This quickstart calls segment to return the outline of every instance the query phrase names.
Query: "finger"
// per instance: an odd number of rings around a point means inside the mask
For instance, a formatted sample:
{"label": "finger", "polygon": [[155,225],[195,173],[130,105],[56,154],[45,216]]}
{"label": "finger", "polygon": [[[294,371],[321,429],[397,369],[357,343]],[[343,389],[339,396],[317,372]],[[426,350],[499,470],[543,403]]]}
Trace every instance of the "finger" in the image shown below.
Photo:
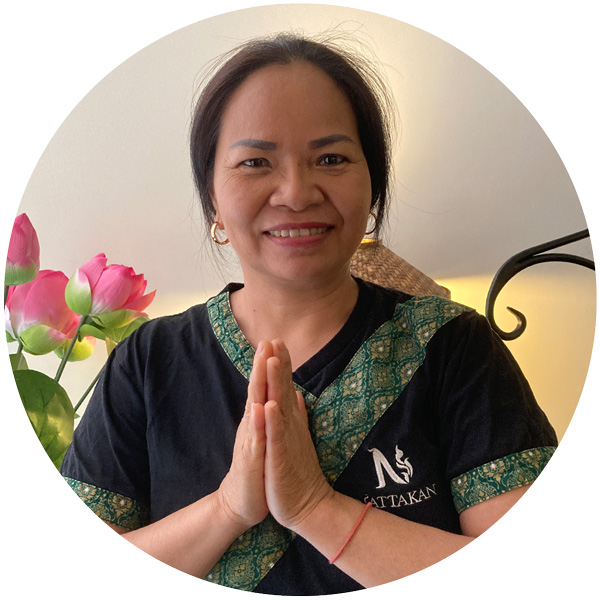
{"label": "finger", "polygon": [[263,340],[259,342],[257,348],[257,352],[258,352],[268,358],[274,355],[273,343],[267,340]]}
{"label": "finger", "polygon": [[297,403],[299,410],[303,418],[304,422],[308,425],[308,418],[304,399],[302,393],[298,391],[296,391],[296,395]]}
{"label": "finger", "polygon": [[267,395],[267,401],[272,400],[278,403],[281,403],[283,399],[283,387],[280,375],[280,368],[281,364],[279,358],[274,356],[266,359]]}
{"label": "finger", "polygon": [[253,453],[263,456],[265,451],[266,438],[265,423],[265,416],[264,405],[259,403],[253,403],[251,409],[249,424],[250,436]]}
{"label": "finger", "polygon": [[273,348],[271,342],[267,341],[261,341],[258,345],[255,354],[252,371],[249,379],[248,396],[245,411],[246,416],[249,413],[252,403],[258,403],[262,404],[266,403],[267,385],[266,360],[273,355]]}
{"label": "finger", "polygon": [[280,338],[272,341],[272,348],[273,356],[274,356],[280,359],[282,373],[290,379],[292,378],[292,367],[291,358],[288,350],[284,342]]}
{"label": "finger", "polygon": [[264,411],[264,406],[258,403],[254,403],[250,406],[247,419],[244,419],[238,431],[240,438],[240,448],[242,457],[247,463],[246,469],[252,467],[253,471],[259,467],[264,458],[266,439]]}
{"label": "finger", "polygon": [[272,400],[277,402],[283,415],[289,415],[296,409],[295,390],[291,377],[284,374],[280,360],[276,356],[267,360],[267,400]]}
{"label": "finger", "polygon": [[264,407],[265,428],[267,452],[277,453],[283,440],[284,432],[283,416],[278,403],[272,400],[268,400]]}
{"label": "finger", "polygon": [[288,414],[296,409],[295,390],[292,379],[292,369],[290,355],[283,341],[279,340],[273,340],[273,349],[274,357],[268,361],[267,374],[267,392],[268,398],[277,401],[280,405],[283,413]]}
{"label": "finger", "polygon": [[266,374],[266,359],[263,354],[257,351],[254,360],[252,369],[249,380],[247,400],[245,410],[246,414],[248,414],[253,403],[258,403],[263,404],[266,400],[267,372]]}

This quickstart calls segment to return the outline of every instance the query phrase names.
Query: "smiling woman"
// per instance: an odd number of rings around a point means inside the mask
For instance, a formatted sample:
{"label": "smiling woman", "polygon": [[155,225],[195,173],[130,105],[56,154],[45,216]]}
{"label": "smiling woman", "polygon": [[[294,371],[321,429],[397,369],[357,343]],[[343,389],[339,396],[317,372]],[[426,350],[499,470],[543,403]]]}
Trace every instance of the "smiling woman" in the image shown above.
{"label": "smiling woman", "polygon": [[207,84],[197,106],[192,131],[192,161],[203,208],[214,237],[223,229],[240,261],[245,281],[180,314],[147,322],[114,351],[61,468],[72,488],[112,527],[137,546],[178,569],[238,589],[289,595],[338,593],[389,582],[429,566],[468,544],[506,513],[541,472],[553,453],[557,438],[514,360],[483,318],[469,308],[435,296],[417,297],[352,278],[349,263],[365,232],[369,213],[375,214],[377,231],[385,215],[389,177],[389,139],[381,87],[358,59],[326,43],[286,34],[246,44],[233,53]]}
{"label": "smiling woman", "polygon": [[[368,166],[362,148],[355,117],[348,100],[329,76],[309,63],[268,66],[252,74],[234,93],[223,114],[215,158],[212,200],[218,227],[225,229],[240,261],[246,286],[236,296],[243,296],[248,289],[277,289],[285,285],[295,289],[327,279],[338,288],[340,273],[345,275],[344,293],[352,306],[355,302],[354,283],[347,276],[350,261],[364,234],[371,205],[371,184]],[[276,94],[264,91],[277,90]]]}

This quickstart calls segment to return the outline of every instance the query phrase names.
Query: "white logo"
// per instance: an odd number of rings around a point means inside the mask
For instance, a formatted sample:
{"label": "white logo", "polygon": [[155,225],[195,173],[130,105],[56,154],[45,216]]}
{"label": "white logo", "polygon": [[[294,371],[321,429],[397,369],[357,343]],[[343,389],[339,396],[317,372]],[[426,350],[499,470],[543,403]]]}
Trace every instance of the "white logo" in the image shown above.
{"label": "white logo", "polygon": [[396,445],[395,450],[395,462],[399,472],[398,474],[392,467],[381,451],[376,448],[368,449],[372,454],[375,468],[378,480],[377,490],[386,486],[386,480],[383,471],[385,471],[394,482],[403,485],[408,484],[413,474],[413,468],[408,458],[403,458],[404,454]]}

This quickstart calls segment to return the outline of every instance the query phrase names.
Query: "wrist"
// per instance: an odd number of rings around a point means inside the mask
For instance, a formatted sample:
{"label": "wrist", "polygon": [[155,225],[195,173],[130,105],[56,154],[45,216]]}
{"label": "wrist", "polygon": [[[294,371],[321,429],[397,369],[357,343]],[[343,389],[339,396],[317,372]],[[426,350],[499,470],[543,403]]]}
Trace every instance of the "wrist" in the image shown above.
{"label": "wrist", "polygon": [[292,523],[285,526],[290,529],[302,537],[308,539],[310,532],[326,525],[329,516],[335,511],[336,499],[340,494],[333,489],[330,485],[324,482],[323,486],[308,505],[301,515]]}
{"label": "wrist", "polygon": [[294,530],[298,535],[302,537],[330,560],[337,557],[340,551],[348,542],[349,535],[357,525],[358,521],[364,519],[365,505],[359,501],[331,489],[331,494],[326,496],[315,508]]}
{"label": "wrist", "polygon": [[215,518],[220,524],[224,531],[228,532],[230,537],[234,539],[242,534],[252,526],[246,523],[231,507],[221,489],[221,487],[211,494],[212,510]]}

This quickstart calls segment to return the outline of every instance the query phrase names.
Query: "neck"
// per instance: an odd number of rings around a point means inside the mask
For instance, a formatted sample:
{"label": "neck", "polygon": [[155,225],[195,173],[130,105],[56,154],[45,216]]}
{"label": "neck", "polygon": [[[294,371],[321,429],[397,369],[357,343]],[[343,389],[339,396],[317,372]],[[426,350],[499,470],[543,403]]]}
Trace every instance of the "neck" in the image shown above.
{"label": "neck", "polygon": [[290,353],[294,370],[301,365],[332,339],[345,323],[356,304],[358,293],[358,286],[349,273],[345,272],[325,282],[303,282],[299,285],[255,285],[252,280],[246,281],[244,287],[231,295],[231,307],[238,323],[248,341],[255,347],[260,340],[283,339]]}

